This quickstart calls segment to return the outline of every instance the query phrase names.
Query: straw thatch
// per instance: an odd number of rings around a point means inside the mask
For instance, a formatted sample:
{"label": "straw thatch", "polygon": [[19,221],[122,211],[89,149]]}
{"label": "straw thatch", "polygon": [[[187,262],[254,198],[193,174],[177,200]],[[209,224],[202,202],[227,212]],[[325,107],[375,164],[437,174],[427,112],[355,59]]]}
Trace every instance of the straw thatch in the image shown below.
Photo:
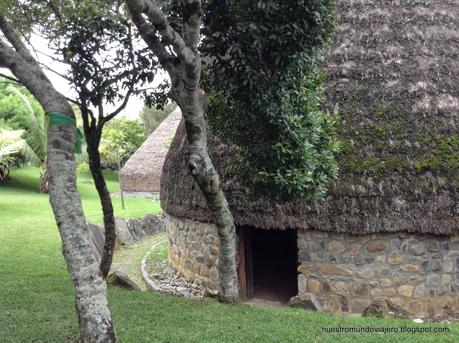
{"label": "straw thatch", "polygon": [[[331,184],[326,198],[315,206],[297,199],[283,204],[270,205],[262,199],[254,201],[245,196],[228,167],[235,148],[224,145],[212,136],[210,140],[210,152],[223,181],[223,186],[238,225],[251,225],[262,228],[290,228],[359,233],[407,231],[440,234],[459,233],[459,45],[459,0],[410,1],[404,0],[336,0],[338,28],[323,64],[326,72],[324,110],[337,111],[343,123],[340,134],[344,149],[338,157],[340,172],[339,179]],[[166,159],[161,185],[162,207],[168,214],[207,222],[211,219],[204,200],[192,178],[187,174],[185,134],[182,123]]]}
{"label": "straw thatch", "polygon": [[131,157],[126,163],[121,170],[121,184],[124,191],[131,192],[159,192],[160,188],[160,184],[161,172],[164,160],[181,118],[181,113],[179,109],[175,109],[167,118],[165,118],[157,128]]}

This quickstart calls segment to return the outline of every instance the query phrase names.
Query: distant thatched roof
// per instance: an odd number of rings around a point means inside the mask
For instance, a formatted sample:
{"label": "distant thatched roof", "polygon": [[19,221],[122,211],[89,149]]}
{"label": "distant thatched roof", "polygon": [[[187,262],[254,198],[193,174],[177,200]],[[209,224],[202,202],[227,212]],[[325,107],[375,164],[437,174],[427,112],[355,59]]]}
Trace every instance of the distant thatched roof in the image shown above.
{"label": "distant thatched roof", "polygon": [[[405,0],[391,1],[336,0],[339,26],[323,65],[327,73],[325,85],[326,104],[323,109],[331,111],[337,110],[342,120],[341,136],[343,151],[339,156],[340,174],[338,180],[331,184],[327,197],[314,207],[298,200],[272,206],[266,204],[263,200],[251,201],[244,196],[227,167],[234,150],[212,137],[209,144],[212,158],[218,169],[237,224],[268,228],[290,228],[359,233],[408,231],[441,234],[459,233],[459,0],[409,1]],[[182,123],[166,159],[161,185],[162,208],[172,215],[205,221],[211,220],[203,198],[193,180],[187,173],[185,162],[186,147]]]}
{"label": "distant thatched roof", "polygon": [[180,109],[177,109],[166,117],[157,128],[147,139],[142,145],[131,157],[126,163],[121,170],[121,183],[124,191],[133,192],[159,192],[160,188],[160,184],[161,172],[164,160],[181,118],[181,114]]}

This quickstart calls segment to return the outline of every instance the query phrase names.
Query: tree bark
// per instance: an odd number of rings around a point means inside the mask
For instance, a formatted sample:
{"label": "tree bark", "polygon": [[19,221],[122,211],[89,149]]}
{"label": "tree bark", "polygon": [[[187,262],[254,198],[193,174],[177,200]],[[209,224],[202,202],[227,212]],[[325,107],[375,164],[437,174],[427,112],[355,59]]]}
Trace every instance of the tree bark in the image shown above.
{"label": "tree bark", "polygon": [[[76,128],[68,125],[54,125],[48,129],[48,164],[50,201],[58,227],[62,243],[62,250],[75,291],[75,301],[79,322],[81,340],[85,343],[112,343],[117,341],[108,307],[106,293],[106,284],[100,273],[99,266],[92,251],[90,240],[82,208],[81,199],[76,187],[76,166],[74,153],[76,138]],[[0,40],[0,66],[9,69],[17,78],[34,96],[40,103],[46,112],[58,112],[74,119],[73,110],[63,95],[57,92],[36,61],[0,12],[0,28],[13,49]]]}
{"label": "tree bark", "polygon": [[87,149],[89,157],[89,165],[94,182],[100,198],[103,216],[105,235],[104,249],[100,263],[100,269],[103,277],[106,278],[108,276],[111,266],[117,237],[116,232],[114,213],[111,197],[102,173],[100,153],[99,152],[99,144],[102,133],[93,127],[89,132],[86,132],[87,142]]}
{"label": "tree bark", "polygon": [[207,145],[207,130],[205,122],[200,89],[178,91],[178,96],[173,97],[179,105],[185,120],[189,155],[188,160],[188,168],[190,173],[194,178],[205,198],[208,206],[211,211],[214,224],[216,225],[220,242],[219,251],[219,290],[218,297],[220,301],[232,303],[236,301],[239,297],[238,283],[236,263],[236,232],[233,217],[230,211],[228,203],[221,187],[218,174],[208,154]]}
{"label": "tree bark", "polygon": [[[172,86],[169,96],[178,103],[185,121],[189,154],[188,168],[202,192],[212,215],[213,221],[217,228],[220,243],[219,260],[219,300],[223,302],[235,302],[239,297],[236,263],[236,235],[234,221],[225,196],[221,188],[218,174],[213,165],[207,150],[207,131],[203,108],[202,90],[200,89],[201,59],[197,48],[199,43],[202,11],[200,0],[185,0],[183,31],[181,35],[170,26],[166,17],[156,2],[149,0],[126,0],[133,21],[142,37],[156,56],[171,78]],[[169,53],[165,45],[172,47],[174,54]],[[148,17],[149,23],[144,19],[142,13]],[[161,36],[162,42],[158,39],[156,32]]]}
{"label": "tree bark", "polygon": [[42,193],[48,193],[48,172],[47,168],[43,170],[41,175],[40,177],[39,192]]}

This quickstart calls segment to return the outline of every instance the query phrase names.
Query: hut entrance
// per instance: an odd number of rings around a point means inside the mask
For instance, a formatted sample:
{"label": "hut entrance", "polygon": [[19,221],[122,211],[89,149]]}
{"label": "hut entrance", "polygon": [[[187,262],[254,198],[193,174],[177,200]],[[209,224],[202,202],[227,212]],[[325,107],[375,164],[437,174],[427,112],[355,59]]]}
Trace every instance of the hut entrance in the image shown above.
{"label": "hut entrance", "polygon": [[258,229],[251,227],[244,227],[239,229],[239,257],[240,261],[239,270],[239,276],[242,298],[256,298],[287,303],[290,298],[298,294],[297,277],[298,256],[297,255],[297,234],[296,230],[270,230]]}

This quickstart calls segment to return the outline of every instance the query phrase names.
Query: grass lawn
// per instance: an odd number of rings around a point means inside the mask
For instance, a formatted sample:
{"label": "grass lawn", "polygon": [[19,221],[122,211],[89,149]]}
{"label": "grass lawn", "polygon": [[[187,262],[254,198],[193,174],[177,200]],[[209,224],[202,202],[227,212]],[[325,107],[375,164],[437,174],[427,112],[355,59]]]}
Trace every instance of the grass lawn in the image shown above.
{"label": "grass lawn", "polygon": [[[459,325],[449,325],[450,332],[446,334],[338,334],[322,333],[320,328],[341,326],[348,327],[438,327],[443,325],[419,325],[404,320],[385,320],[351,317],[339,317],[290,309],[257,309],[244,305],[223,305],[212,299],[194,300],[160,295],[148,292],[132,292],[111,288],[109,292],[109,299],[116,329],[121,341],[136,343],[148,342],[175,343],[229,342],[233,343],[310,342],[459,342]],[[37,193],[38,171],[34,168],[26,168],[12,173],[17,182],[0,186],[0,343],[39,342],[75,342],[78,337],[77,320],[74,310],[72,289],[60,250],[60,241],[47,196]],[[79,177],[79,186],[88,220],[101,223],[101,214],[96,192],[88,177]],[[118,216],[141,216],[147,212],[151,213],[159,211],[159,204],[145,199],[127,199],[127,211],[120,210],[119,199],[115,198],[115,210]],[[111,173],[108,177],[109,187],[113,191],[117,190],[116,177]]]}

